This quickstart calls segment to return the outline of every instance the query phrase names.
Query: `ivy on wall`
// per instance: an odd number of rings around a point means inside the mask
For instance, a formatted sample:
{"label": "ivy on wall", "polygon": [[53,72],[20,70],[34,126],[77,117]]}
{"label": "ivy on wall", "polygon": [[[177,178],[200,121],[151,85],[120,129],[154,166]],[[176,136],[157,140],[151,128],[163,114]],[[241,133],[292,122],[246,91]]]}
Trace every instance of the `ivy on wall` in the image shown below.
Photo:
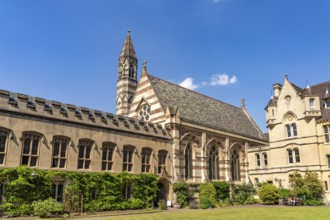
{"label": "ivy on wall", "polygon": [[[151,174],[140,174],[136,175],[126,173],[114,174],[107,172],[96,173],[88,172],[80,172],[37,170],[22,166],[23,167],[0,169],[0,179],[6,180],[5,189],[5,193],[2,198],[3,203],[11,203],[20,206],[24,204],[30,204],[34,201],[42,201],[48,199],[52,194],[53,179],[59,178],[67,181],[64,194],[64,208],[66,212],[70,212],[115,210],[137,209],[153,207],[154,202],[157,197],[158,188],[157,185],[158,177]],[[125,197],[123,192],[128,189],[131,198]]]}

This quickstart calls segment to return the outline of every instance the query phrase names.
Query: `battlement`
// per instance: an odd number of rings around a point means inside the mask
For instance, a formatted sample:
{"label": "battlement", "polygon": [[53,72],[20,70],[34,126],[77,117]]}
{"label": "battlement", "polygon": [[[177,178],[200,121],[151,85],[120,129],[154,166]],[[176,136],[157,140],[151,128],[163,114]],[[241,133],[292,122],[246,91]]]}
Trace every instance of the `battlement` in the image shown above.
{"label": "battlement", "polygon": [[143,135],[152,136],[160,138],[170,138],[168,128],[166,128],[160,124],[156,124],[139,120],[138,119],[110,113],[79,106],[59,102],[42,98],[30,96],[24,94],[16,93],[4,90],[0,90],[0,111],[29,115],[33,117],[41,117],[56,120],[69,122],[89,126],[95,126],[117,130],[125,131]]}

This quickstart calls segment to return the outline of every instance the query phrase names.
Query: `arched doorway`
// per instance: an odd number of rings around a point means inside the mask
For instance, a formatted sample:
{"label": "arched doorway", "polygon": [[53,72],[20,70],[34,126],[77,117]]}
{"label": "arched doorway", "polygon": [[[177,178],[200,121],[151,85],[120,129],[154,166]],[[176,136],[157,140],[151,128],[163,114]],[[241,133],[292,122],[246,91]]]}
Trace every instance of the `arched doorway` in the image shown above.
{"label": "arched doorway", "polygon": [[155,201],[154,204],[155,207],[158,207],[159,201],[164,200],[165,202],[170,199],[169,196],[169,183],[167,179],[163,178],[161,178],[157,184],[158,190],[157,196]]}
{"label": "arched doorway", "polygon": [[158,201],[162,200],[166,200],[167,198],[167,192],[166,188],[163,183],[159,182],[157,185],[159,190],[158,193]]}

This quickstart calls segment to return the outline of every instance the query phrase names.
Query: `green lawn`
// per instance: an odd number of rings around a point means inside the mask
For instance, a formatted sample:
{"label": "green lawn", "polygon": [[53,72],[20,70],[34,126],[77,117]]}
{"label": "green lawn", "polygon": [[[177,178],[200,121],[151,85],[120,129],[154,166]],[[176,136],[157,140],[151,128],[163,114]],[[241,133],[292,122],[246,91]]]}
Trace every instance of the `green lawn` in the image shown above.
{"label": "green lawn", "polygon": [[219,208],[211,210],[194,210],[186,209],[174,211],[168,211],[160,213],[152,214],[143,214],[139,215],[113,218],[110,219],[130,220],[134,219],[135,220],[186,220],[184,219],[192,220],[196,219],[201,220],[245,220],[249,219],[254,220],[278,220],[302,220],[306,219],[311,220],[330,220],[330,207],[297,207],[269,206],[262,206],[258,207],[250,206],[243,206],[241,207],[233,207]]}

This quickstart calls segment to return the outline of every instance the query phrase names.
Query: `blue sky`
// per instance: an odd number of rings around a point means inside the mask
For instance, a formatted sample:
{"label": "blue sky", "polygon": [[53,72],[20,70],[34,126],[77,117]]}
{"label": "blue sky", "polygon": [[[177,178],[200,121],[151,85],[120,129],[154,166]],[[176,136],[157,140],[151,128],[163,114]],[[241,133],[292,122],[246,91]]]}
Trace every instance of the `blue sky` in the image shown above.
{"label": "blue sky", "polygon": [[289,80],[304,88],[307,81],[312,85],[330,79],[330,1],[324,0],[144,0],[0,0],[0,89],[12,91],[114,113],[115,105],[118,57],[129,28],[139,61],[139,72],[141,73],[143,59],[148,60],[148,73],[163,79],[193,87],[196,91],[234,105],[240,107],[240,99],[245,97],[247,109],[262,129],[266,132],[264,108],[271,97],[272,83],[283,82],[285,73],[289,75]]}

